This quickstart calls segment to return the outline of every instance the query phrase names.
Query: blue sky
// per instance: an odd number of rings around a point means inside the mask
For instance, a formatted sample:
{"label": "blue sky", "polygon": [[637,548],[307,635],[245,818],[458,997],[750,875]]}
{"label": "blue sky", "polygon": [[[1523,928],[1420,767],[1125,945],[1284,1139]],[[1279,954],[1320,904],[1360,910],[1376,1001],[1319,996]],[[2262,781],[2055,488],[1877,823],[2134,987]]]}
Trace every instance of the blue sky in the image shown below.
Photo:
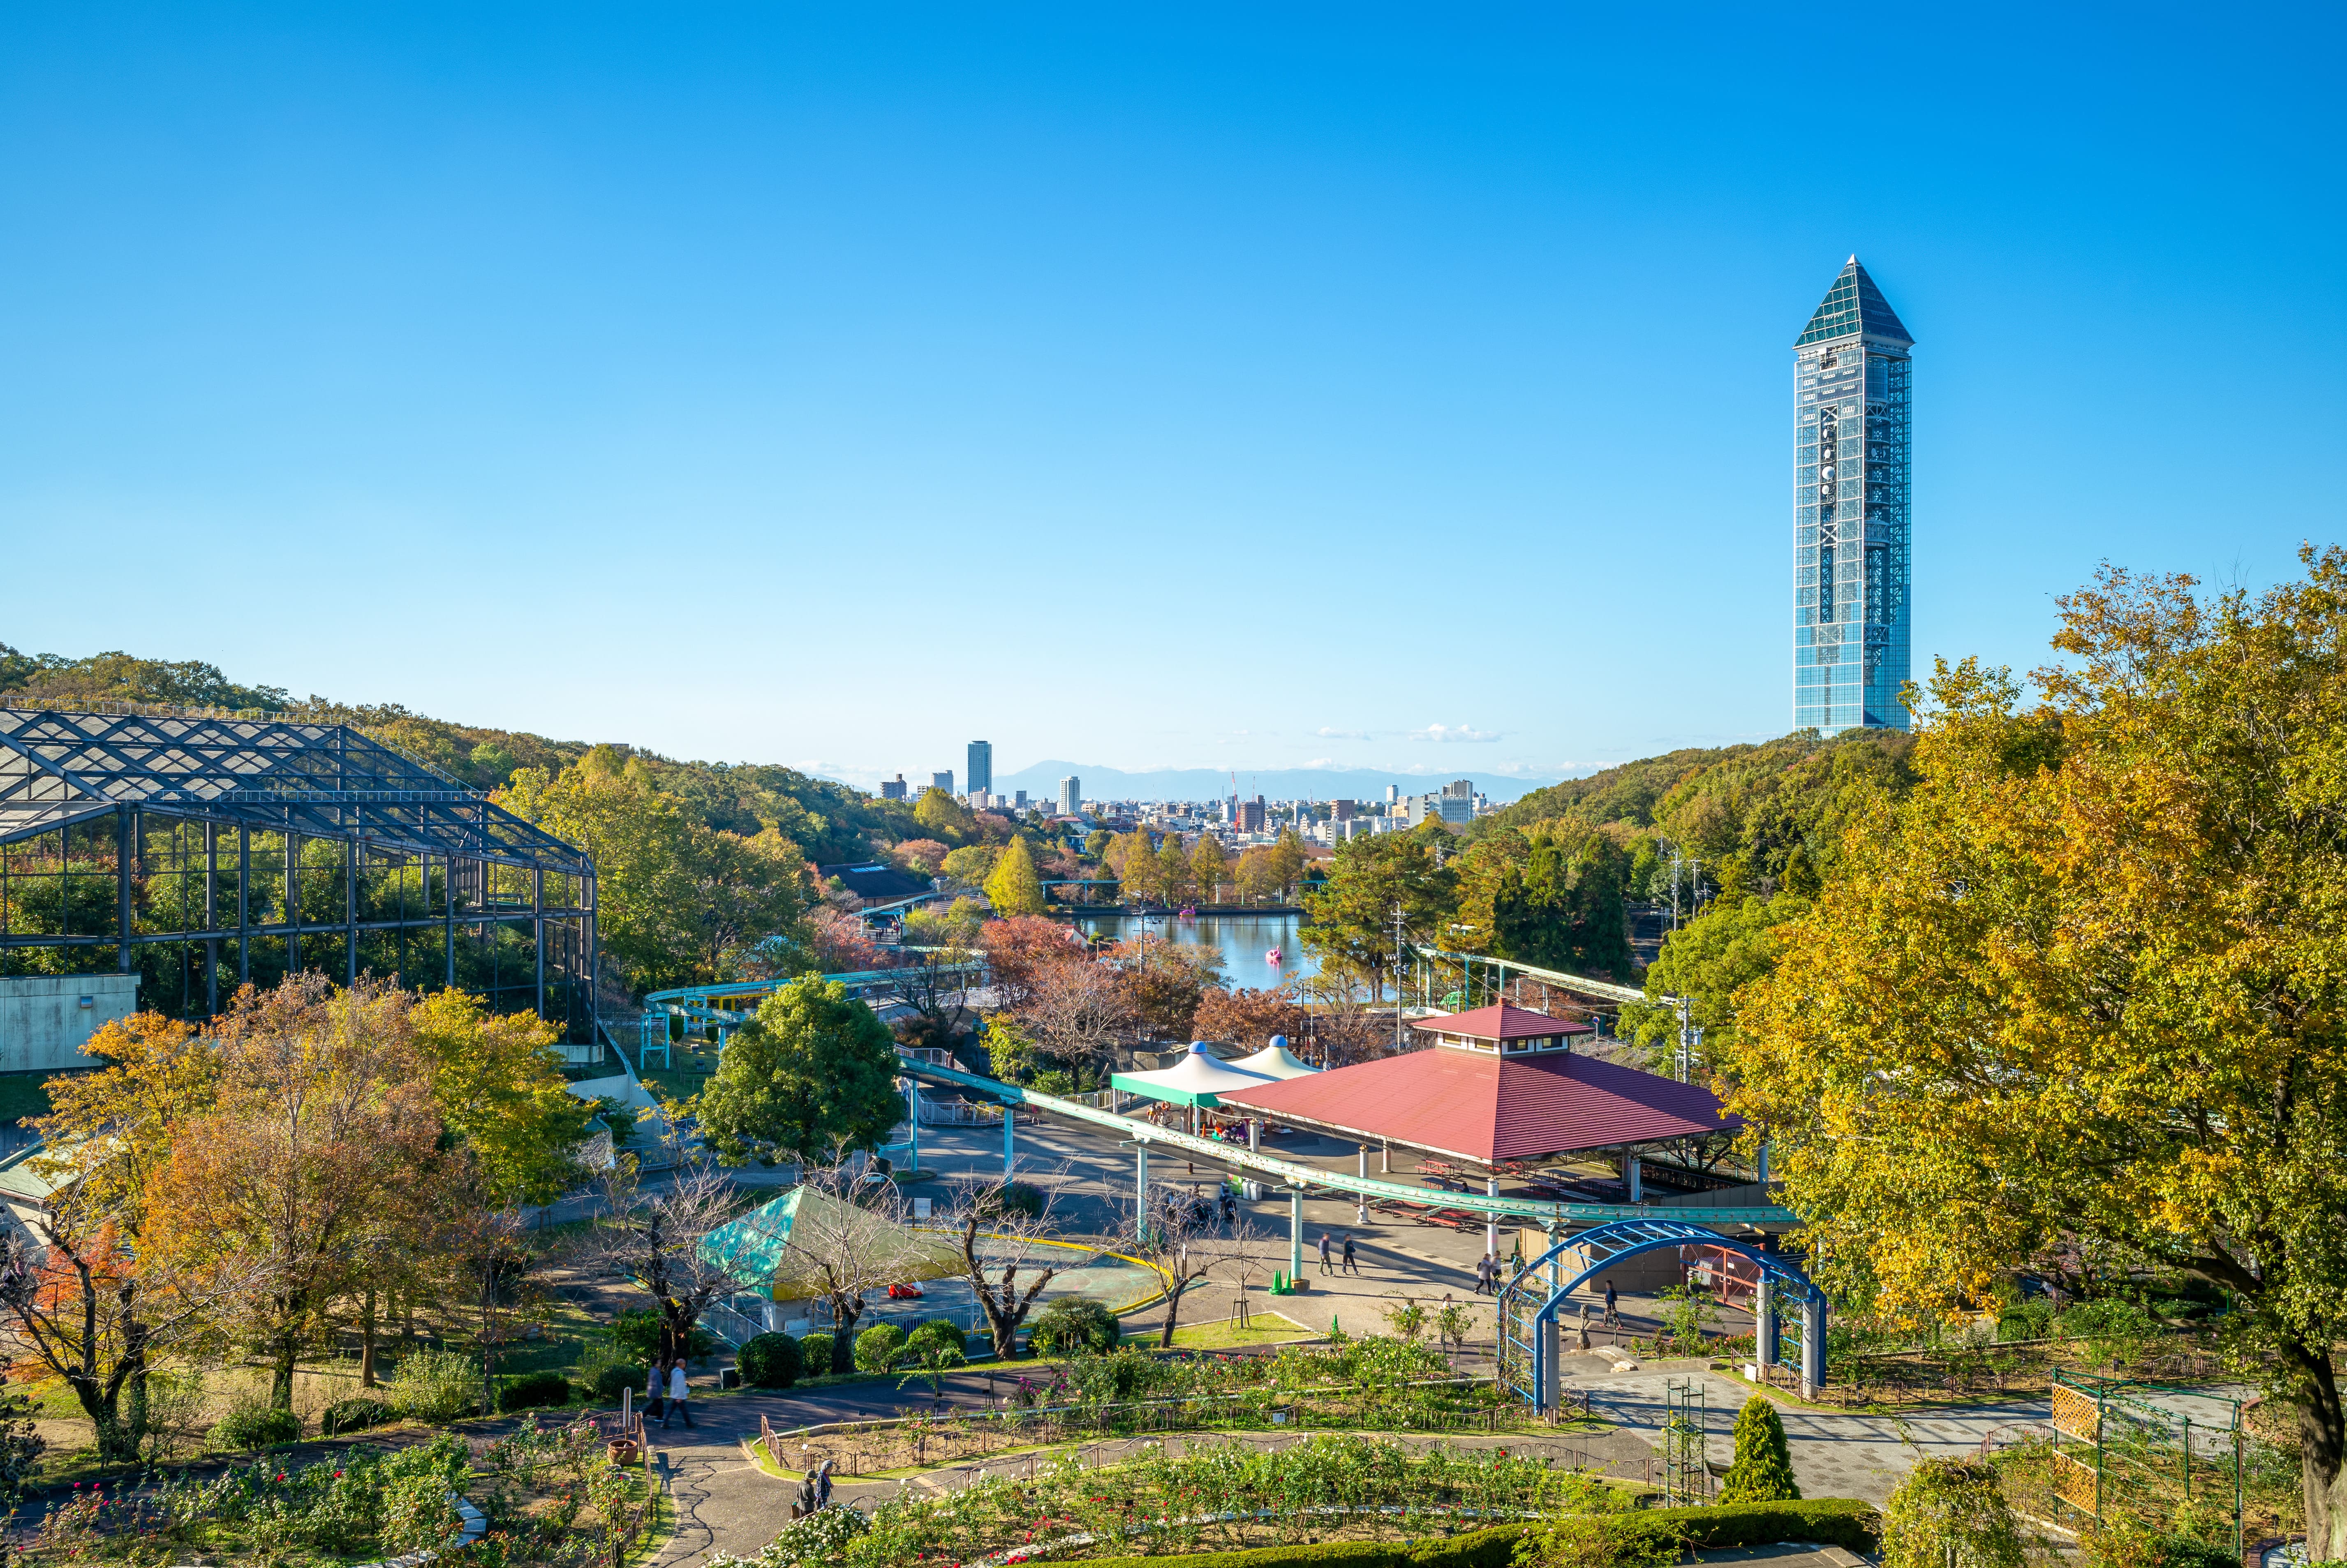
{"label": "blue sky", "polygon": [[1916,334],[1916,651],[2031,665],[2052,626],[2052,600],[2106,559],[2260,586],[2291,572],[2298,541],[2338,539],[2346,440],[2337,11],[1954,7],[1865,17],[1837,7],[175,5],[136,10],[76,2],[0,12],[0,636],[30,650],[210,658],[240,679],[692,756],[791,761],[856,777],[951,766],[983,735],[1005,773],[1048,756],[1127,767],[1301,765],[1532,774],[1782,732],[1789,725],[1790,340],[1853,250]]}

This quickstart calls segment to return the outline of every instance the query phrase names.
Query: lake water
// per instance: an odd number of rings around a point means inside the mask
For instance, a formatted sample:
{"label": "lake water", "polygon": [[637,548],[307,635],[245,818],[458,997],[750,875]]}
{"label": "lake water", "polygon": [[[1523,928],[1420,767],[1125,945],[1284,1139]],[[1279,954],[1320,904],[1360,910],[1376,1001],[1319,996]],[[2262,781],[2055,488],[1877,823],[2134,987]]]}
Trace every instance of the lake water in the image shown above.
{"label": "lake water", "polygon": [[[1302,917],[1295,915],[1201,916],[1189,919],[1169,917],[1148,917],[1145,923],[1149,933],[1174,941],[1214,948],[1223,958],[1224,985],[1232,989],[1266,989],[1299,976],[1317,972],[1317,963],[1302,950],[1298,936]],[[1075,922],[1081,929],[1114,939],[1125,939],[1142,934],[1143,917],[1125,915],[1080,916]],[[1278,948],[1283,961],[1276,967],[1266,959],[1268,950]]]}

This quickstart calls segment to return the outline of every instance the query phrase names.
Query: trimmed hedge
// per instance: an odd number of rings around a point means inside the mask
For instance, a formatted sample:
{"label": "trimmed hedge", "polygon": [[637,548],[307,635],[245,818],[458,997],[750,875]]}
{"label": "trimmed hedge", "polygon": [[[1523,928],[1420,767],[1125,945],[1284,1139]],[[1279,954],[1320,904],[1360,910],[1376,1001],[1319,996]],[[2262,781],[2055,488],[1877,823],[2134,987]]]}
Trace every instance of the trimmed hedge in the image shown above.
{"label": "trimmed hedge", "polygon": [[804,1368],[800,1344],[784,1333],[770,1332],[754,1336],[743,1344],[737,1355],[737,1365],[743,1381],[753,1387],[763,1389],[785,1389],[795,1383]]}
{"label": "trimmed hedge", "polygon": [[361,1430],[385,1423],[396,1419],[396,1412],[388,1401],[367,1396],[356,1396],[333,1402],[325,1409],[322,1420],[322,1434],[328,1436]]}
{"label": "trimmed hedge", "polygon": [[[1806,1541],[1870,1553],[1876,1546],[1880,1520],[1872,1505],[1852,1499],[1824,1500],[1717,1505],[1669,1510],[1641,1510],[1601,1516],[1617,1540],[1678,1538],[1697,1550]],[[1349,1542],[1173,1556],[1128,1557],[1091,1561],[1084,1568],[1511,1568],[1518,1541],[1541,1530],[1537,1524],[1509,1524],[1467,1532],[1449,1539],[1411,1543]]]}
{"label": "trimmed hedge", "polygon": [[297,1440],[302,1436],[300,1418],[292,1410],[252,1405],[235,1409],[210,1429],[210,1441],[215,1448],[251,1450]]}
{"label": "trimmed hedge", "polygon": [[648,1379],[648,1368],[641,1364],[621,1363],[603,1367],[597,1374],[592,1386],[592,1397],[598,1401],[619,1404],[625,1393],[633,1392],[641,1399]]}
{"label": "trimmed hedge", "polygon": [[499,1409],[508,1412],[530,1409],[564,1406],[570,1402],[571,1389],[567,1375],[549,1370],[519,1375],[507,1379],[498,1392]]}

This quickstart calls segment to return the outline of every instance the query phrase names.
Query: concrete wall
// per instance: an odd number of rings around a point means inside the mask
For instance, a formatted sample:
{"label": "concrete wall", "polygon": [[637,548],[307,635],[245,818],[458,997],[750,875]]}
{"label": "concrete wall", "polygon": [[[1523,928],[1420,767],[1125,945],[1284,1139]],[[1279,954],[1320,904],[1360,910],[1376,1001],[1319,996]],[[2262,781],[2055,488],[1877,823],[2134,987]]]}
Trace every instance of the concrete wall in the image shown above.
{"label": "concrete wall", "polygon": [[66,1070],[95,1065],[80,1048],[105,1022],[128,1017],[136,1009],[137,976],[110,973],[60,976],[0,977],[0,1072]]}

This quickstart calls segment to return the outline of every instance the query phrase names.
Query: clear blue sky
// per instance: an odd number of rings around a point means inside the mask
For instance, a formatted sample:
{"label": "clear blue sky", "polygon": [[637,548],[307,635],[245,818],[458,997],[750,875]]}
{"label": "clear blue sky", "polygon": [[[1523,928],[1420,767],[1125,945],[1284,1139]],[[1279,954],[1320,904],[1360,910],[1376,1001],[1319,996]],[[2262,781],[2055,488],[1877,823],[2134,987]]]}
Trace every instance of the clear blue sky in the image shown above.
{"label": "clear blue sky", "polygon": [[2104,559],[2261,585],[2291,571],[2298,541],[2339,539],[2347,412],[2337,9],[1663,7],[175,5],[129,10],[76,0],[0,12],[0,639],[31,650],[210,658],[239,679],[695,756],[792,761],[854,776],[954,765],[984,735],[1005,772],[1046,756],[1114,764],[1544,773],[1789,727],[1790,340],[1853,250],[1916,334],[1916,651],[2034,663],[2061,593]]}

